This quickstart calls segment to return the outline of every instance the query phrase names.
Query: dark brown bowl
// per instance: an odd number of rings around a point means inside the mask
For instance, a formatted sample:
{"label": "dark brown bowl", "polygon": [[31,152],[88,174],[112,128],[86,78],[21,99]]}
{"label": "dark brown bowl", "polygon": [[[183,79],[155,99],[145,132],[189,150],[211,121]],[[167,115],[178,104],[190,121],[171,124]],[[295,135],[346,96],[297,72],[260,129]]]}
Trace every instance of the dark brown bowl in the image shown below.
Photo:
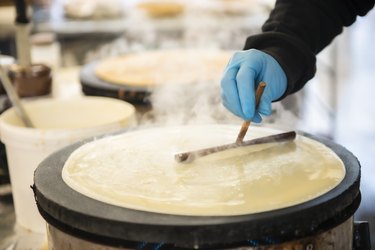
{"label": "dark brown bowl", "polygon": [[30,97],[46,95],[51,92],[52,81],[51,72],[51,68],[43,64],[33,64],[27,67],[23,67],[19,65],[12,65],[9,71],[9,75],[16,89],[19,96],[22,97]]}

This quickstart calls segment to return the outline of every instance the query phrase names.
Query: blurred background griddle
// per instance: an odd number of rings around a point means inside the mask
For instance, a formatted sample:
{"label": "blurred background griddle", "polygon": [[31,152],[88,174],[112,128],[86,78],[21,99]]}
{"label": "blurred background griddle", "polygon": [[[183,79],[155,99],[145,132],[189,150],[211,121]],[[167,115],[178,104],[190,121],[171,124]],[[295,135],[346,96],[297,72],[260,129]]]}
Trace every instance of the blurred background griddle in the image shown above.
{"label": "blurred background griddle", "polygon": [[93,62],[83,66],[80,72],[80,81],[82,88],[82,90],[85,95],[98,96],[106,96],[120,99],[125,100],[129,102],[134,104],[145,105],[151,105],[147,99],[150,94],[150,90],[140,87],[134,87],[121,85],[105,81],[96,76],[95,70],[99,62]]}

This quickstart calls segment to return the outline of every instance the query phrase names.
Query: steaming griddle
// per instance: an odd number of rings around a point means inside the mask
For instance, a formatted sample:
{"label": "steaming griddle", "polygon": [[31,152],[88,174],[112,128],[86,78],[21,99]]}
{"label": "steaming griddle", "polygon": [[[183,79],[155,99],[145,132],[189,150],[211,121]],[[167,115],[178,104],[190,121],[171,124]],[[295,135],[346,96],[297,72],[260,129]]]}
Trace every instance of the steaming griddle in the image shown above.
{"label": "steaming griddle", "polygon": [[356,157],[343,147],[330,141],[313,136],[307,136],[324,144],[333,150],[342,160],[346,169],[346,175],[344,179],[337,187],[317,198],[304,203],[286,208],[260,213],[237,216],[181,216],[140,211],[107,204],[87,197],[75,191],[66,185],[62,179],[61,174],[65,162],[73,151],[82,145],[95,139],[90,139],[67,147],[51,155],[40,164],[35,173],[33,188],[39,211],[48,223],[64,232],[75,235],[93,242],[116,246],[129,247],[134,247],[141,242],[165,243],[174,246],[170,249],[191,248],[220,249],[220,245],[225,244],[240,245],[244,242],[283,242],[307,236],[311,236],[339,225],[352,216],[359,205],[361,197],[359,189],[360,179],[360,165]]}
{"label": "steaming griddle", "polygon": [[80,72],[80,81],[82,88],[83,94],[91,96],[103,96],[121,99],[134,104],[140,104],[149,105],[147,98],[153,90],[151,88],[141,87],[132,86],[124,84],[117,84],[109,82],[102,80],[96,76],[95,71],[96,67],[101,61],[96,61],[91,63],[90,63],[83,66]]}
{"label": "steaming griddle", "polygon": [[152,50],[139,53],[131,53],[94,62],[84,66],[81,71],[80,78],[83,92],[88,95],[103,95],[122,99],[135,104],[148,104],[147,97],[155,88],[171,83],[188,84],[207,81],[210,82],[219,82],[221,74],[234,51],[193,49],[172,49],[170,50]]}

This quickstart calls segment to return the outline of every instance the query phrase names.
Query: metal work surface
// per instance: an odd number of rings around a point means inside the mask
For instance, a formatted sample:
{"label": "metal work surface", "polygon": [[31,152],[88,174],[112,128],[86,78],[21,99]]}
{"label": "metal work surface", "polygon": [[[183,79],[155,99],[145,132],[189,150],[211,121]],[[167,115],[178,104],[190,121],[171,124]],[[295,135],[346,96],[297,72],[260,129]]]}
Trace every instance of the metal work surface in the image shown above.
{"label": "metal work surface", "polygon": [[[261,242],[253,241],[249,240],[239,247],[232,247],[228,246],[219,249],[228,250],[265,250],[288,249],[315,250],[326,250],[328,246],[332,250],[352,250],[352,240],[353,224],[352,217],[338,226],[320,234],[298,240],[279,244],[275,244],[270,241],[268,246],[260,246]],[[137,249],[170,250],[177,250],[176,247],[167,245],[162,243],[154,243],[140,242],[128,247],[121,246],[121,248],[117,247],[106,246],[80,239],[60,231],[52,226],[48,224],[48,237],[49,247],[52,249],[62,249],[79,250],[83,249],[104,250],[111,250],[120,249],[124,250]],[[220,248],[212,248],[217,250]]]}

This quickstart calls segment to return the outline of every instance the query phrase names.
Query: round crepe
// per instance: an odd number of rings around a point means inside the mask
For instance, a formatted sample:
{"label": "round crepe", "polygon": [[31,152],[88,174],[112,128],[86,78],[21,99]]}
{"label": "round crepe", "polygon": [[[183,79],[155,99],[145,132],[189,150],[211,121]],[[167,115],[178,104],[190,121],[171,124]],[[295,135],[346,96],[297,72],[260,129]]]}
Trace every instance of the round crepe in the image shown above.
{"label": "round crepe", "polygon": [[177,16],[183,13],[185,8],[184,4],[179,2],[176,2],[176,0],[171,1],[163,0],[164,1],[156,0],[158,1],[152,0],[143,0],[137,4],[137,7],[145,11],[149,14],[149,16],[156,18],[168,17],[172,17]]}
{"label": "round crepe", "polygon": [[[193,126],[171,127],[135,131],[87,143],[73,152],[66,162],[62,172],[63,180],[73,189],[94,199],[123,207],[145,211],[181,215],[210,216],[223,216],[249,214],[282,208],[308,201],[325,193],[339,184],[345,175],[345,167],[336,154],[323,144],[299,135],[294,142],[267,144],[234,149],[200,158],[189,164],[178,163],[173,159],[176,153],[218,145],[232,143],[238,132],[238,126],[209,125],[211,126]],[[246,139],[259,137],[280,132],[272,130],[252,127]]]}
{"label": "round crepe", "polygon": [[143,87],[153,87],[161,84],[190,83],[213,81],[219,81],[228,62],[233,52],[226,51],[206,50],[192,50],[171,50],[149,51],[140,53],[136,53],[110,58],[99,63],[95,69],[95,73],[97,77],[106,82],[130,86]]}

